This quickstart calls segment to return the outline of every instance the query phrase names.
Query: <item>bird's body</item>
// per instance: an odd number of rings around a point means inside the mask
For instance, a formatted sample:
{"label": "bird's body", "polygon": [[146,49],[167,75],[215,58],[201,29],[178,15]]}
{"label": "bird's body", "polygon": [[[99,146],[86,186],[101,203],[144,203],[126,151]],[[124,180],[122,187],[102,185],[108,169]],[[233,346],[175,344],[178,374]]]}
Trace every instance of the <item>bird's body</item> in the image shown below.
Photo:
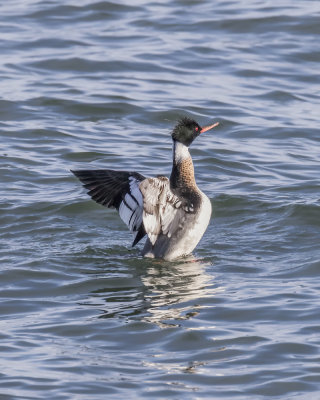
{"label": "bird's body", "polygon": [[209,199],[198,187],[195,180],[193,163],[188,148],[196,136],[214,127],[217,123],[202,129],[195,121],[185,118],[177,124],[172,133],[173,143],[173,164],[170,178],[159,176],[155,178],[147,178],[136,172],[131,172],[108,170],[88,170],[72,171],[82,182],[93,200],[105,206],[117,209],[121,218],[135,235],[133,246],[137,243],[147,234],[147,239],[142,252],[142,256],[171,260],[191,253],[198,243],[206,230],[211,216],[211,203]]}

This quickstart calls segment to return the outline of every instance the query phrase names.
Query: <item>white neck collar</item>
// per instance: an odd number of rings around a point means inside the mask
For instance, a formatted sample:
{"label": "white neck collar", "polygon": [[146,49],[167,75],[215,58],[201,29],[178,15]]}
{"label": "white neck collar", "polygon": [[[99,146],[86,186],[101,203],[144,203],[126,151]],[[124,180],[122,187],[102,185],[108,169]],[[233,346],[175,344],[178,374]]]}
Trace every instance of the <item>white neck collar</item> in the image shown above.
{"label": "white neck collar", "polygon": [[186,159],[190,157],[190,155],[188,147],[181,143],[182,142],[174,141],[173,144],[173,157],[175,162],[178,163],[179,163]]}

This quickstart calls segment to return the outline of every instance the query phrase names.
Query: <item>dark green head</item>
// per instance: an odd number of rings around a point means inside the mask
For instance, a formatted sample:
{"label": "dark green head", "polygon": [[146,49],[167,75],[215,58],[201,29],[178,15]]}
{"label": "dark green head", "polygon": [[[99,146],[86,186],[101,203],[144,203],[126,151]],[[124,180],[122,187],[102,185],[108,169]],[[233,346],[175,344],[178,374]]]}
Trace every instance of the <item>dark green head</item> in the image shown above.
{"label": "dark green head", "polygon": [[183,117],[177,124],[174,128],[172,134],[172,139],[181,143],[188,147],[189,147],[194,140],[199,134],[204,132],[218,125],[218,123],[205,127],[201,128],[199,124],[194,120],[187,117]]}

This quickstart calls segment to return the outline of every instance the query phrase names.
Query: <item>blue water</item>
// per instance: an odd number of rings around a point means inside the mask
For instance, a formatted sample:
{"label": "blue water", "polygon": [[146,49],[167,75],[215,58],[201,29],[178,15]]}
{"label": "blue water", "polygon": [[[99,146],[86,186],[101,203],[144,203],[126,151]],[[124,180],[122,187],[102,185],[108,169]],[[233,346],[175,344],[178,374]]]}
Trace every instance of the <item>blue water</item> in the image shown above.
{"label": "blue water", "polygon": [[[320,90],[320,2],[309,0],[301,2],[180,0],[156,2],[138,1],[56,1],[14,0],[0,5],[0,161],[1,178],[0,285],[0,399],[6,399],[185,399],[320,399],[319,280],[320,261],[319,130]],[[107,168],[137,171],[147,176],[171,173],[171,129],[182,114],[195,118],[202,125],[219,120],[220,126],[198,138],[191,147],[199,187],[212,199],[213,220],[191,259],[169,262],[141,259],[138,248],[131,249],[132,237],[116,213],[93,203],[69,170]]]}

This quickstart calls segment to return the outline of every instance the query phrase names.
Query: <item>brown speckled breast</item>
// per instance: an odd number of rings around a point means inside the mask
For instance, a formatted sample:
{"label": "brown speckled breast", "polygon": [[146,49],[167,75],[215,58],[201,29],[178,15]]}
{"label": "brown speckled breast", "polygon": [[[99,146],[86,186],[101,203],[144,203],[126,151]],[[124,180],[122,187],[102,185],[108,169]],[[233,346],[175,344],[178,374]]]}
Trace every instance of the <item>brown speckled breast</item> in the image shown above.
{"label": "brown speckled breast", "polygon": [[201,200],[201,193],[196,184],[194,173],[194,169],[192,159],[193,158],[189,157],[173,165],[172,172],[170,178],[170,187],[174,194],[178,196],[183,198],[186,202],[186,211],[192,212],[196,212],[200,206]]}

